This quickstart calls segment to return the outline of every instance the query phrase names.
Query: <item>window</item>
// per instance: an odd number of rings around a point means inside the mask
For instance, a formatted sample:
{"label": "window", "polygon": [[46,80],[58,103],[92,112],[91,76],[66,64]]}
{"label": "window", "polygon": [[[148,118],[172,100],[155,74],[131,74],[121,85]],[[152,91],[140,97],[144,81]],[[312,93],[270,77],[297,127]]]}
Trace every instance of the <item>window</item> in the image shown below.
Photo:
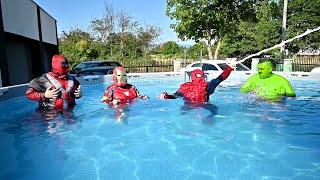
{"label": "window", "polygon": [[85,64],[79,64],[74,68],[79,69],[85,68]]}
{"label": "window", "polygon": [[223,64],[218,64],[218,65],[223,71],[225,69],[226,65],[225,63],[221,63]]}
{"label": "window", "polygon": [[245,67],[243,66],[245,65],[237,64],[236,66],[236,70],[239,71],[247,71],[249,70]]}
{"label": "window", "polygon": [[98,67],[99,65],[99,63],[86,63],[85,65],[85,69],[86,68]]}
{"label": "window", "polygon": [[195,64],[190,67],[201,67],[201,63],[195,63]]}
{"label": "window", "polygon": [[105,75],[105,72],[101,71],[94,71],[93,70],[92,75]]}
{"label": "window", "polygon": [[92,72],[88,71],[83,71],[77,74],[79,75],[76,76],[80,77],[88,75],[92,75]]}
{"label": "window", "polygon": [[214,65],[210,64],[204,63],[202,67],[202,70],[206,71],[209,70],[213,70],[218,71],[218,70]]}
{"label": "window", "polygon": [[108,66],[117,67],[122,66],[117,62],[104,62],[99,65],[100,66]]}

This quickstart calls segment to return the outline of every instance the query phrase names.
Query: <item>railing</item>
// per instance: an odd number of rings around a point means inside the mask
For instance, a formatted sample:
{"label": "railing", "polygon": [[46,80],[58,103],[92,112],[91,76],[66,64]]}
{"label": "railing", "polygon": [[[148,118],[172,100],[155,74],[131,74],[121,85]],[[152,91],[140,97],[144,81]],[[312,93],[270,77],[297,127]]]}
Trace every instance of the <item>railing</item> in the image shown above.
{"label": "railing", "polygon": [[293,71],[299,71],[310,72],[313,68],[318,67],[320,66],[320,57],[319,55],[316,55],[312,56],[298,56],[294,58],[293,57],[293,61],[292,65]]}
{"label": "railing", "polygon": [[[150,60],[133,60],[120,62],[125,68],[128,72],[133,73],[139,73],[158,72],[170,72],[174,71],[174,67],[173,62],[175,60],[168,60],[164,59],[158,60],[154,60],[148,59]],[[186,60],[180,59],[181,64],[180,67],[182,68],[189,64],[193,62],[195,60],[188,59]]]}
{"label": "railing", "polygon": [[128,72],[133,73],[140,73],[157,72],[172,72],[173,70],[173,64],[168,64],[170,65],[154,65],[138,66],[125,66],[125,68]]}

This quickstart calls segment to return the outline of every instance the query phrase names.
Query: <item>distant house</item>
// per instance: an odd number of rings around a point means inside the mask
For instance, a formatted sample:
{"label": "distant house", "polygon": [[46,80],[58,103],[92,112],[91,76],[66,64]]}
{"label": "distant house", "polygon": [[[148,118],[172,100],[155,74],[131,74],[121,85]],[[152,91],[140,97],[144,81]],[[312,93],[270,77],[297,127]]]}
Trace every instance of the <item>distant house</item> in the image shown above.
{"label": "distant house", "polygon": [[50,60],[53,54],[58,53],[58,44],[56,20],[42,9],[41,7],[31,0],[0,0],[0,69],[1,73],[0,80],[0,87],[20,84],[29,82],[33,78],[45,72],[49,71],[51,67]]}

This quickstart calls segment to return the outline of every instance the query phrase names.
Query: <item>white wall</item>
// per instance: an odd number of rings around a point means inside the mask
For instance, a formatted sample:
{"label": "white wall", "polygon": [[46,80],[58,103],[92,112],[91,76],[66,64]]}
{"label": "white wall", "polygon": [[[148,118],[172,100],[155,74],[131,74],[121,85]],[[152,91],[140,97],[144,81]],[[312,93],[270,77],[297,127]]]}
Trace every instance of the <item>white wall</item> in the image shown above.
{"label": "white wall", "polygon": [[37,15],[37,6],[33,1],[29,0],[1,0],[1,4],[3,20],[4,29],[7,33],[8,32],[26,37],[37,40],[39,40],[38,22]]}
{"label": "white wall", "polygon": [[41,8],[40,10],[40,15],[41,27],[42,37],[42,41],[50,44],[57,45],[57,41],[56,26],[56,21],[44,11]]}

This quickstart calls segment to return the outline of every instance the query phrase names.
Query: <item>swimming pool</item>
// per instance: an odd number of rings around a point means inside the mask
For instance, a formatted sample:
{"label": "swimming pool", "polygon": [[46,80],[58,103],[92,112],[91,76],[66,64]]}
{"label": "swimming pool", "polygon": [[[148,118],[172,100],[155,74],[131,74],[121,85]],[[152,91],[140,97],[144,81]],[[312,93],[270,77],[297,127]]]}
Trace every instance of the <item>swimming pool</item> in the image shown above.
{"label": "swimming pool", "polygon": [[0,179],[134,179],[319,179],[320,175],[320,82],[311,80],[291,81],[298,98],[288,99],[280,103],[272,103],[264,102],[239,92],[240,81],[228,80],[218,87],[208,104],[196,107],[185,103],[180,99],[174,100],[160,100],[155,97],[164,91],[174,92],[183,79],[169,78],[165,79],[152,78],[144,81],[131,79],[130,83],[136,85],[140,92],[149,96],[149,100],[136,102],[127,107],[122,114],[99,102],[103,91],[107,84],[100,84],[84,86],[84,95],[72,112],[64,112],[50,121],[43,121],[44,115],[36,111],[37,104],[22,98],[10,101],[0,102]]}

